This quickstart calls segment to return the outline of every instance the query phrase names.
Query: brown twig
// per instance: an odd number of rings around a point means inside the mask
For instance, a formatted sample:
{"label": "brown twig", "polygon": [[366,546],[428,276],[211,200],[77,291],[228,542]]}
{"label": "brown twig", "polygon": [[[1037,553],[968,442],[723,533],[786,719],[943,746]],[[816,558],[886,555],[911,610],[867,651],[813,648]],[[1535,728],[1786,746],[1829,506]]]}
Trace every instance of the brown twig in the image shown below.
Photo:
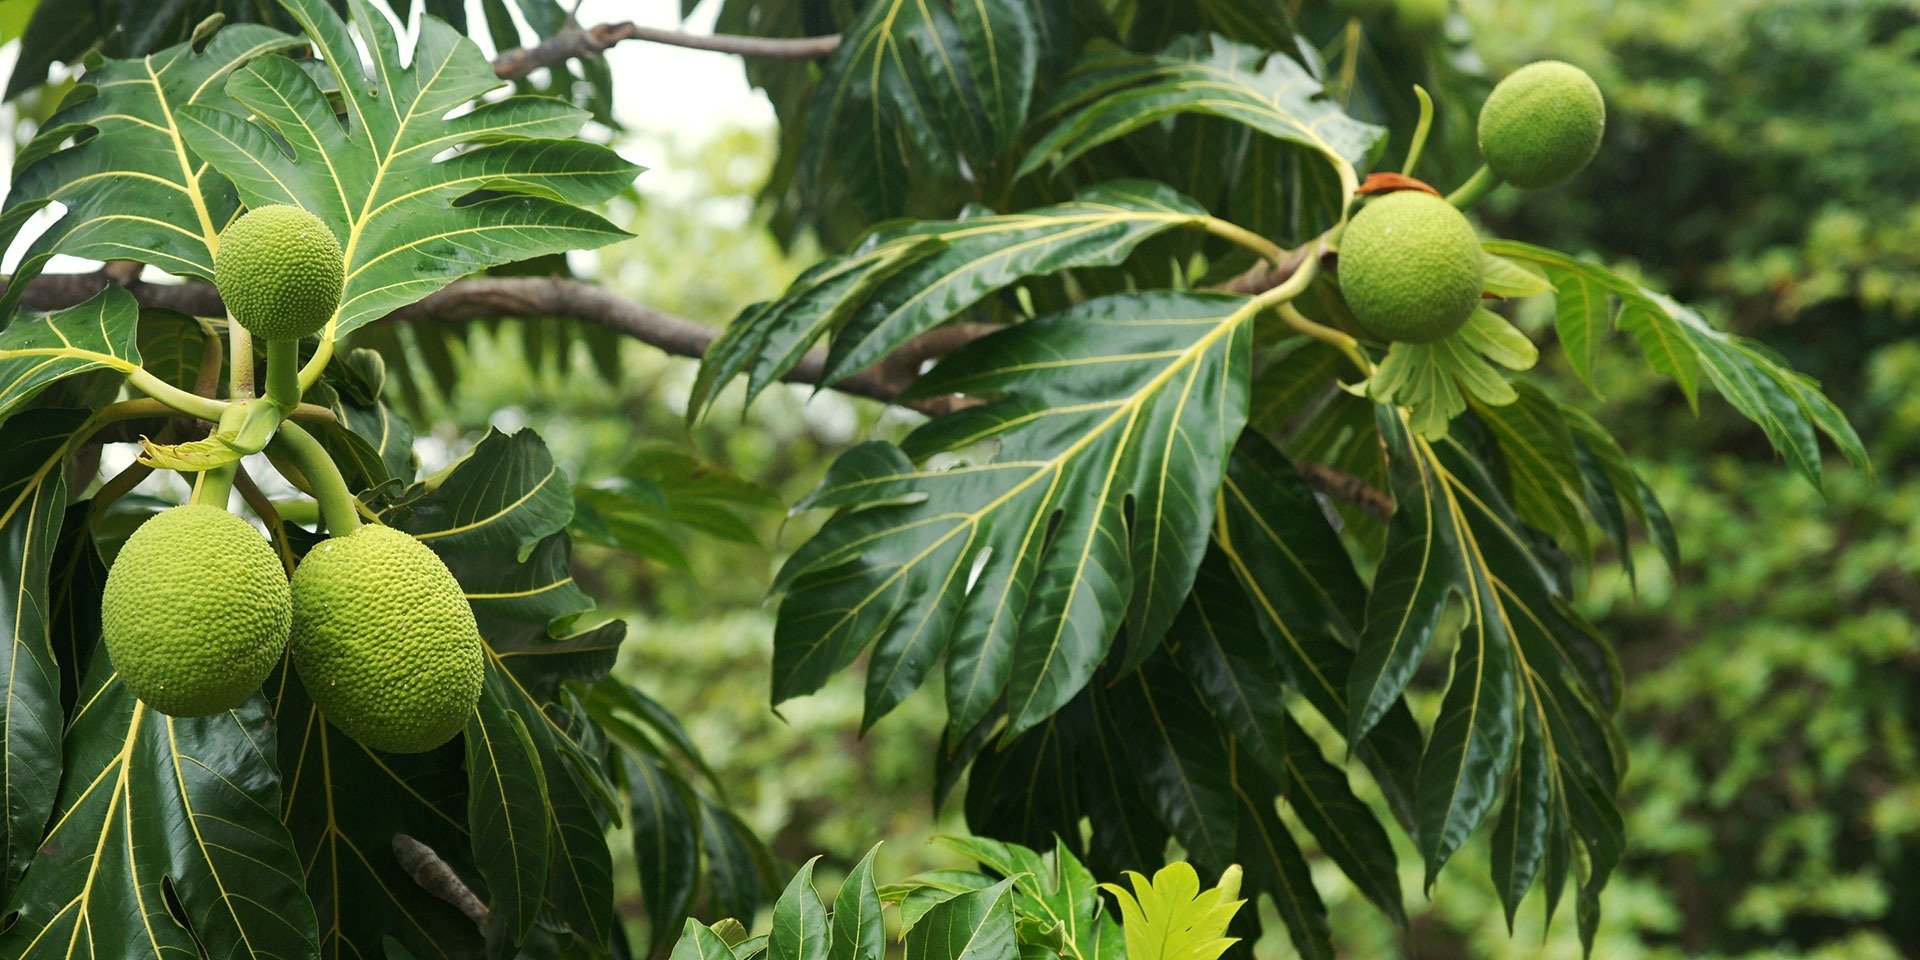
{"label": "brown twig", "polygon": [[519,79],[540,68],[557,65],[571,59],[593,57],[624,40],[640,40],[686,48],[726,53],[757,59],[819,59],[832,53],[839,44],[839,35],[796,38],[774,38],[734,35],[701,35],[638,25],[630,22],[598,24],[587,28],[568,28],[534,46],[513,49],[500,53],[492,62],[495,75],[502,79]]}
{"label": "brown twig", "polygon": [[1386,522],[1394,511],[1395,503],[1388,494],[1373,487],[1357,476],[1320,463],[1300,462],[1295,465],[1304,478],[1316,490],[1334,499],[1351,503],[1376,520]]}
{"label": "brown twig", "polygon": [[394,835],[392,842],[393,853],[403,869],[420,887],[458,909],[484,931],[490,916],[490,908],[433,849],[404,833]]}

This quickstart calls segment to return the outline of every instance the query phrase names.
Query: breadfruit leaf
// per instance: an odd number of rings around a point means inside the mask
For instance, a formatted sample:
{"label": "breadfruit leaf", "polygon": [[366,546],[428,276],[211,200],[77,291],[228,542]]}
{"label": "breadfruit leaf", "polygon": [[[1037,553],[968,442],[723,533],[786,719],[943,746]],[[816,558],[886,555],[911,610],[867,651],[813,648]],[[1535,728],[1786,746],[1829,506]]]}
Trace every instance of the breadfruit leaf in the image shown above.
{"label": "breadfruit leaf", "polygon": [[271,713],[258,695],[238,710],[205,718],[175,719],[159,713],[132,697],[105,657],[94,657],[67,739],[67,771],[51,831],[10,902],[20,915],[0,938],[0,953],[20,958],[222,956],[315,957],[321,947],[313,907],[300,881],[301,863],[281,818],[281,781],[270,736]]}
{"label": "breadfruit leaf", "polygon": [[800,171],[810,191],[836,182],[851,194],[872,221],[906,213],[917,184],[949,187],[961,180],[962,164],[972,179],[990,181],[1005,164],[1025,124],[1041,66],[1063,43],[1067,7],[1047,0],[883,0],[867,5],[844,30],[808,106],[806,147],[799,155]]}
{"label": "breadfruit leaf", "polygon": [[1091,149],[1176,115],[1191,113],[1224,118],[1270,138],[1297,145],[1325,157],[1340,176],[1344,195],[1351,196],[1357,183],[1353,167],[1362,164],[1385,130],[1350,118],[1336,101],[1325,98],[1322,82],[1292,58],[1215,35],[1209,38],[1183,38],[1157,56],[1122,55],[1090,58],[1062,88],[1048,112],[1058,123],[1030,149],[1020,169],[1023,174],[1045,167],[1058,172]]}
{"label": "breadfruit leaf", "polygon": [[29,245],[0,302],[0,316],[9,315],[27,286],[55,253],[98,260],[127,259],[149,263],[172,274],[211,280],[218,233],[235,215],[239,203],[230,184],[183,144],[180,111],[193,103],[235,109],[223,81],[239,65],[255,57],[297,46],[301,40],[257,25],[241,24],[218,31],[199,52],[184,43],[136,60],[107,59],[86,74],[18,158],[10,192],[0,210],[0,247],[8,246],[29,217],[56,201],[66,212]]}
{"label": "breadfruit leaf", "polygon": [[1485,405],[1499,406],[1513,403],[1517,397],[1512,383],[1497,367],[1513,370],[1529,370],[1539,357],[1532,342],[1503,318],[1486,309],[1479,309],[1454,334],[1433,343],[1394,343],[1366,387],[1367,396],[1379,402],[1409,408],[1414,429],[1429,440],[1445,436],[1452,419],[1467,409],[1469,397]]}
{"label": "breadfruit leaf", "polygon": [[1818,436],[1824,435],[1855,468],[1871,473],[1871,465],[1862,441],[1837,406],[1822,393],[1814,380],[1793,370],[1760,343],[1713,328],[1698,312],[1601,266],[1548,249],[1515,241],[1495,240],[1484,244],[1491,253],[1537,265],[1547,272],[1561,300],[1556,319],[1563,340],[1573,341],[1582,359],[1591,355],[1589,344],[1600,339],[1612,300],[1619,303],[1612,320],[1633,337],[1650,366],[1672,378],[1696,407],[1699,382],[1703,376],[1736,410],[1759,425],[1777,452],[1817,487],[1821,485],[1822,467]]}
{"label": "breadfruit leaf", "polygon": [[1088,188],[1072,201],[1011,214],[883,227],[854,252],[808,269],[778,300],[750,306],[736,318],[705,356],[689,409],[696,414],[710,406],[718,390],[738,375],[748,375],[748,401],[792,369],[822,335],[830,339],[822,383],[831,383],[864,368],[914,336],[956,317],[990,294],[1029,278],[1072,268],[1117,265],[1145,240],[1174,228],[1202,226],[1212,220],[1203,208],[1164,185],[1145,181],[1121,181]]}
{"label": "breadfruit leaf", "polygon": [[493,265],[569,250],[595,248],[627,235],[579,205],[597,203],[627,186],[638,169],[605,147],[574,137],[588,114],[556,100],[521,96],[484,104],[477,99],[500,86],[488,60],[472,42],[437,17],[422,16],[417,43],[407,52],[389,19],[363,0],[351,3],[353,24],[373,59],[364,63],[348,26],[325,0],[283,0],[333,81],[344,118],[314,75],[293,59],[277,55],[256,58],[226,78],[224,103],[180,107],[181,133],[190,149],[231,181],[248,207],[290,203],[318,216],[336,232],[346,259],[346,288],[331,327],[336,337],[426,295],[458,278]]}
{"label": "breadfruit leaf", "polygon": [[51,569],[68,491],[68,472],[64,467],[76,431],[87,418],[83,411],[44,410],[0,424],[0,676],[6,679],[0,694],[0,736],[4,736],[4,756],[0,758],[0,796],[6,812],[0,831],[5,860],[0,865],[0,896],[10,901],[10,893],[39,848],[61,782],[63,713],[61,668],[56,665],[48,611]]}
{"label": "breadfruit leaf", "polygon": [[81,304],[66,309],[20,317],[0,331],[0,421],[4,421],[45,388],[62,379],[95,370],[133,371],[142,361],[137,342],[139,310],[133,296],[122,287],[111,285]]}
{"label": "breadfruit leaf", "polygon": [[1102,298],[988,336],[949,356],[914,386],[920,395],[962,392],[995,400],[930,422],[897,446],[875,441],[848,451],[801,506],[842,510],[782,568],[774,587],[783,597],[775,638],[774,701],[809,693],[871,646],[865,722],[871,723],[919,686],[943,654],[946,658],[948,706],[957,729],[970,729],[1005,693],[1013,734],[1045,719],[1085,686],[1124,626],[1125,662],[1136,665],[1150,655],[1186,595],[1206,541],[1224,461],[1246,417],[1251,299],[1221,294],[1156,292]]}

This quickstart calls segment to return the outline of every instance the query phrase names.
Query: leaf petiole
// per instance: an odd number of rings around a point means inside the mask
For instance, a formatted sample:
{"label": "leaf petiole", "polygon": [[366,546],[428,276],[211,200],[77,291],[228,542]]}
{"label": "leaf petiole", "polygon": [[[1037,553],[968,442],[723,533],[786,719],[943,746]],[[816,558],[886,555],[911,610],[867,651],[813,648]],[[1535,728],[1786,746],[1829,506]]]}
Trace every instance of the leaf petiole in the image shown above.
{"label": "leaf petiole", "polygon": [[218,422],[231,404],[224,401],[198,395],[176,387],[141,367],[136,367],[127,373],[127,381],[130,386],[173,411],[210,422]]}

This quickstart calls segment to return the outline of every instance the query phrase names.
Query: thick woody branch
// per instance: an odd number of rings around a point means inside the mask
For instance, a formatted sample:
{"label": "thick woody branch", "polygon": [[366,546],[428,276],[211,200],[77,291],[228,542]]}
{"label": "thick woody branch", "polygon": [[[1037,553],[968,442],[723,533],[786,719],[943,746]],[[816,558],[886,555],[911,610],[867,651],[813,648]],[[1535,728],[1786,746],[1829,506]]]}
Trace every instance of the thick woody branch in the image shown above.
{"label": "thick woody branch", "polygon": [[[394,312],[389,319],[396,322],[454,322],[500,318],[559,318],[596,324],[645,343],[673,356],[701,358],[718,334],[710,327],[620,297],[594,284],[558,277],[482,277],[457,281],[417,303]],[[843,393],[914,409],[936,417],[976,402],[958,395],[908,400],[900,398],[927,364],[992,331],[991,325],[961,323],[939,327],[913,339],[871,367],[826,386]],[[134,280],[125,285],[143,307],[161,307],[199,316],[220,316],[226,313],[214,287],[201,281],[165,285]],[[1382,520],[1393,511],[1391,498],[1357,478],[1320,464],[1301,464],[1302,472],[1314,487],[1327,495],[1356,505]],[[109,280],[98,274],[44,274],[31,280],[22,302],[39,310],[71,307],[96,294]],[[1308,255],[1295,253],[1278,265],[1259,265],[1221,286],[1237,292],[1259,292],[1282,282]],[[825,371],[826,352],[815,348],[781,378],[794,383],[819,384]]]}
{"label": "thick woody branch", "polygon": [[837,35],[797,38],[772,38],[732,35],[701,35],[643,26],[628,22],[598,24],[587,28],[569,28],[534,46],[512,49],[499,54],[492,62],[495,75],[502,79],[519,79],[540,68],[558,65],[572,59],[598,56],[607,49],[625,40],[640,40],[687,48],[719,52],[760,59],[817,59],[830,55],[840,42]]}

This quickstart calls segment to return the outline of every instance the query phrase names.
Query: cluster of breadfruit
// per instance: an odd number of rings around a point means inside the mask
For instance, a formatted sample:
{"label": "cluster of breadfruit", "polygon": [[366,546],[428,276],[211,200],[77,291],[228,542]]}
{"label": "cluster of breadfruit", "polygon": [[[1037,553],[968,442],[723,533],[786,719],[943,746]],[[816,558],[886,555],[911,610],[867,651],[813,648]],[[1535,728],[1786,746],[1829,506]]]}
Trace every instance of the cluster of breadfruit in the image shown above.
{"label": "cluster of breadfruit", "polygon": [[[102,635],[112,664],[130,691],[151,708],[173,716],[209,716],[239,707],[261,686],[289,650],[303,686],[326,719],[368,747],[391,752],[419,752],[444,744],[464,727],[482,692],[485,651],[472,609],[455,578],[438,556],[418,539],[386,525],[367,524],[314,545],[289,578],[277,552],[252,525],[218,505],[191,503],[162,511],[138,527],[114,559],[102,596]],[[293,340],[318,332],[339,304],[344,279],[340,245],[322,221],[295,206],[269,206],[250,211],[224,231],[215,261],[216,283],[234,319],[263,340]]]}
{"label": "cluster of breadfruit", "polygon": [[[1341,293],[1361,331],[1382,340],[1419,343],[1438,341],[1456,332],[1479,307],[1484,281],[1484,259],[1474,227],[1453,203],[1431,193],[1410,189],[1385,194],[1369,201],[1349,222],[1339,244],[1338,270]],[[1523,67],[1499,83],[1483,105],[1478,122],[1479,144],[1488,175],[1525,190],[1563,183],[1587,164],[1598,150],[1604,129],[1605,105],[1598,87],[1584,71],[1564,62],[1542,61]]]}

